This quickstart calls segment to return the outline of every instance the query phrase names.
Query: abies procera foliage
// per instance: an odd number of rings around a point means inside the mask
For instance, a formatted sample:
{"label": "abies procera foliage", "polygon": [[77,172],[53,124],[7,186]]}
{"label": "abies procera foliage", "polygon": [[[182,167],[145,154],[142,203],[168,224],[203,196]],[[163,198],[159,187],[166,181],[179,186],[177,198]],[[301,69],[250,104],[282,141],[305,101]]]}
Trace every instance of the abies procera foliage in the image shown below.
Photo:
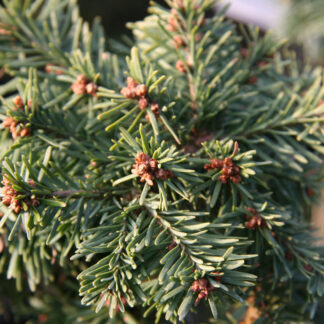
{"label": "abies procera foliage", "polygon": [[286,321],[308,321],[316,316],[316,310],[324,291],[324,251],[316,241],[316,234],[311,225],[311,208],[318,200],[323,176],[324,94],[320,69],[300,68],[293,53],[269,34],[262,36],[258,30],[237,25],[224,18],[222,10],[212,14],[215,2],[211,0],[168,0],[169,9],[152,3],[145,21],[129,24],[134,33],[134,44],[107,40],[98,19],[90,26],[80,18],[76,2],[59,0],[28,1],[12,0],[0,7],[0,63],[10,80],[0,86],[2,127],[1,144],[1,174],[0,269],[4,277],[15,279],[16,287],[24,296],[12,292],[9,280],[0,291],[11,298],[15,316],[28,317],[31,322],[130,323],[166,319],[172,323],[189,318],[198,307],[207,307],[206,316],[227,323],[243,321],[246,307],[254,310],[256,320],[263,323],[282,323]]}

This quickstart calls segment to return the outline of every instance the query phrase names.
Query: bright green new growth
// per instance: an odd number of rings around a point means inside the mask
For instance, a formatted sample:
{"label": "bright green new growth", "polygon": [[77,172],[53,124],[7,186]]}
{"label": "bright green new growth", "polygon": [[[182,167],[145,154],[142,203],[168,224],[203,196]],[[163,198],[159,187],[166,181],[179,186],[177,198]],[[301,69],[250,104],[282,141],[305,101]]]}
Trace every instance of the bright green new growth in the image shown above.
{"label": "bright green new growth", "polygon": [[[2,130],[1,170],[3,181],[0,227],[1,239],[5,247],[0,255],[0,271],[9,278],[15,278],[18,291],[36,291],[40,299],[31,298],[30,311],[20,308],[16,314],[34,316],[35,310],[48,315],[49,322],[107,323],[138,323],[136,319],[154,313],[157,322],[163,317],[174,323],[185,318],[200,303],[210,307],[210,314],[221,323],[239,322],[248,298],[259,310],[261,323],[304,321],[314,318],[318,303],[324,291],[324,250],[318,246],[310,224],[311,208],[319,194],[322,176],[324,93],[321,70],[300,69],[293,54],[269,35],[261,36],[258,30],[236,25],[225,19],[222,12],[209,14],[215,3],[211,0],[167,1],[172,11],[152,3],[150,14],[144,21],[130,24],[135,36],[135,47],[107,40],[98,21],[91,28],[79,18],[76,1],[50,0],[33,1],[7,0],[0,11],[0,62],[12,79],[0,87],[2,120],[12,124]],[[124,95],[120,92],[130,81],[147,86],[145,96]],[[19,211],[13,211],[12,200],[18,201]],[[149,102],[143,109],[139,100],[145,97]],[[22,107],[17,106],[16,95],[22,98]],[[165,178],[158,173],[159,169],[169,172]],[[12,199],[9,208],[4,205],[7,197]],[[49,293],[46,284],[56,287]],[[160,107],[156,113],[153,103]],[[24,127],[30,131],[23,136]]]}

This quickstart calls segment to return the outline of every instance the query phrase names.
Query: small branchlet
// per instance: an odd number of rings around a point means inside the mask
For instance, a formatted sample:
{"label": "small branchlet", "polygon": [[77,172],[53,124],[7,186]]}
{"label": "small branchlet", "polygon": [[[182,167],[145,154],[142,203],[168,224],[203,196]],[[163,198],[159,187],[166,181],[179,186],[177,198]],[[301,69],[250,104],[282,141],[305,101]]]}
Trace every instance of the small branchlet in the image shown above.
{"label": "small branchlet", "polygon": [[[4,127],[9,129],[12,135],[12,138],[15,139],[19,137],[23,137],[31,135],[31,128],[25,126],[26,123],[22,122],[18,122],[14,117],[8,116],[8,117],[4,119],[2,124]],[[24,111],[25,107],[25,105],[21,97],[22,96],[17,95],[13,100],[14,107],[13,108],[14,112],[19,110]],[[27,107],[30,109],[32,106],[32,101],[30,98],[27,102]]]}
{"label": "small branchlet", "polygon": [[[35,207],[39,206],[40,203],[38,198],[36,197],[30,197],[30,195],[28,195],[28,197],[21,199],[18,198],[19,194],[15,189],[13,189],[12,185],[9,180],[5,177],[3,177],[2,184],[5,186],[0,189],[0,193],[2,201],[3,204],[7,206],[11,209],[16,213],[19,213],[23,208],[22,202],[26,203],[27,206],[31,206]],[[32,186],[35,184],[31,181],[27,182]]]}

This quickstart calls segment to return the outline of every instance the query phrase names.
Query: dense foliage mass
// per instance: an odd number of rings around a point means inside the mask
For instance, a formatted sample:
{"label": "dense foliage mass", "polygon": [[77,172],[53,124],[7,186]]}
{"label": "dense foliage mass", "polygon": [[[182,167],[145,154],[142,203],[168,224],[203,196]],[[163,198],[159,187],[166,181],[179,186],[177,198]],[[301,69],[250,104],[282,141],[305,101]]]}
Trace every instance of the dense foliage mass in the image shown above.
{"label": "dense foliage mass", "polygon": [[306,321],[315,317],[317,306],[324,291],[324,249],[317,244],[310,222],[311,208],[318,198],[322,177],[324,93],[321,70],[300,69],[293,53],[269,34],[262,36],[258,30],[236,25],[225,19],[222,12],[213,13],[214,0],[167,0],[171,10],[152,3],[150,14],[145,20],[130,25],[134,32],[134,44],[107,40],[97,19],[91,27],[80,18],[75,0],[6,0],[0,10],[0,62],[10,79],[0,87],[2,128],[1,143],[1,166],[0,271],[9,279],[14,278],[19,293],[12,292],[11,281],[2,282],[0,290],[15,301],[14,313],[36,322],[63,323],[137,323],[136,319],[154,315],[157,321],[165,319],[174,323],[192,316],[191,312],[205,304],[218,323],[252,323],[282,323],[286,321]]}

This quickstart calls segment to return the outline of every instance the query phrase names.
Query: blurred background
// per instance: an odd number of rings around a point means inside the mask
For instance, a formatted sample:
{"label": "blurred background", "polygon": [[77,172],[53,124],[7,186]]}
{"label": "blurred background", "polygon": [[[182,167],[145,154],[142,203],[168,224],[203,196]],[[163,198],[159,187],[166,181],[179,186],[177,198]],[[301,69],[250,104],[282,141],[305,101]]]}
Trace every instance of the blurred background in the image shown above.
{"label": "blurred background", "polygon": [[[116,38],[122,33],[127,33],[131,35],[130,31],[125,27],[125,24],[130,21],[135,21],[143,19],[147,13],[147,9],[149,5],[149,0],[91,0],[90,2],[86,0],[79,0],[81,14],[87,21],[91,22],[95,16],[100,16],[103,24],[105,28],[107,35]],[[157,0],[156,3],[164,4],[164,0]]]}

